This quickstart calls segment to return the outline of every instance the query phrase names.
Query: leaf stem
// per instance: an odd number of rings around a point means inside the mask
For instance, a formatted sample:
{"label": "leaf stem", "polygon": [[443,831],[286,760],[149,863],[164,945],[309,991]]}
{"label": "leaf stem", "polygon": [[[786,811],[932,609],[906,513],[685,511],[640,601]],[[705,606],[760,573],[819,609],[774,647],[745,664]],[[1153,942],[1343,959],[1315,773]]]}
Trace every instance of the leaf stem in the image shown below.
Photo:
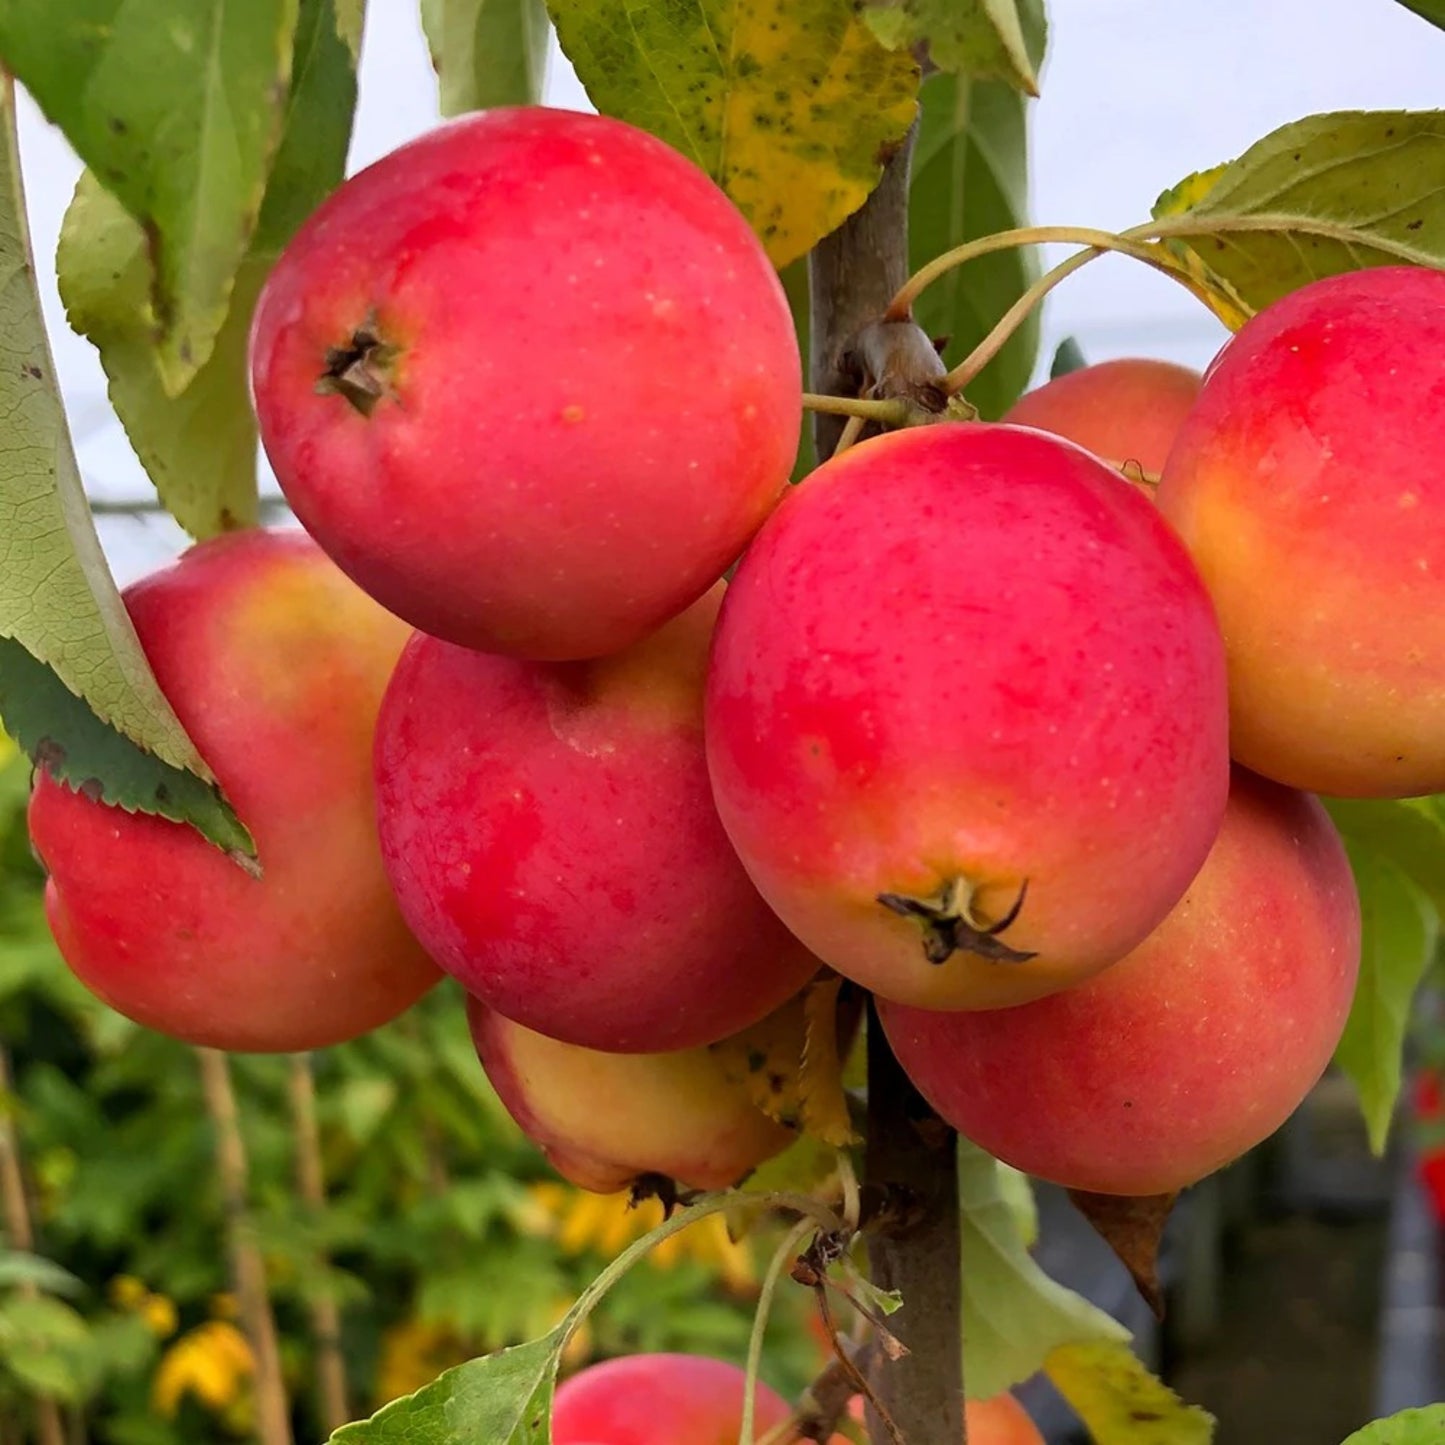
{"label": "leaf stem", "polygon": [[1120,234],[1086,227],[1049,226],[1014,228],[968,242],[941,254],[915,272],[893,298],[885,315],[885,320],[900,321],[910,318],[913,305],[924,290],[947,273],[971,260],[1003,250],[1031,244],[1072,243],[1088,247],[1095,252],[1115,251],[1157,266],[1159,262],[1143,239],[1134,239],[1131,233]]}
{"label": "leaf stem", "polygon": [[873,421],[885,426],[899,427],[906,424],[911,414],[911,409],[906,401],[899,399],[869,399],[853,397],[825,395],[805,392],[802,399],[804,408],[815,412]]}
{"label": "leaf stem", "polygon": [[794,1225],[787,1233],[771,1259],[763,1280],[750,1334],[746,1363],[744,1402],[738,1445],[753,1445],[756,1389],[761,1362],[762,1349],[776,1288],[783,1271],[804,1237],[817,1227],[813,1219],[803,1219]]}
{"label": "leaf stem", "polygon": [[1039,302],[1057,285],[1082,267],[1105,253],[1098,249],[1088,249],[1077,253],[1046,273],[1027,289],[972,352],[943,378],[940,384],[951,396],[967,387],[1004,346],[1017,328]]}

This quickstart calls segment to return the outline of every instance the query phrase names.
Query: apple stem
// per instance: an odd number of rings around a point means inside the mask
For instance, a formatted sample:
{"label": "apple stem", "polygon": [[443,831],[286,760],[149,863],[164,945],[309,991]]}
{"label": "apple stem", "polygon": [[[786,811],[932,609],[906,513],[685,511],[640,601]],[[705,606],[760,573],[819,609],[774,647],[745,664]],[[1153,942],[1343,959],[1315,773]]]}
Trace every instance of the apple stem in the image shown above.
{"label": "apple stem", "polygon": [[1157,264],[1154,252],[1147,242],[1111,232],[1085,227],[1057,226],[1018,227],[976,239],[949,250],[934,258],[912,275],[893,297],[886,311],[886,319],[903,322],[911,317],[913,305],[927,287],[948,273],[971,260],[1003,250],[1029,245],[1050,243],[1077,244],[1098,252],[1111,251],[1128,255],[1152,265]]}

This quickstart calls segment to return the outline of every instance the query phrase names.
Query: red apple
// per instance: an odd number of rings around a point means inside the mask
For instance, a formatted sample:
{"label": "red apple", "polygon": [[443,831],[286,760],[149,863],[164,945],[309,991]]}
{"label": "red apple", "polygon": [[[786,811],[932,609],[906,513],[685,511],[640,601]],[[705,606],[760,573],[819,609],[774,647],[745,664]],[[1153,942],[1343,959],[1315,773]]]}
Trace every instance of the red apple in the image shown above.
{"label": "red apple", "polygon": [[[670,1353],[618,1357],[588,1367],[564,1382],[556,1392],[551,1425],[553,1445],[737,1445],[741,1431],[745,1384],[745,1372],[733,1365],[707,1357]],[[760,1381],[755,1394],[754,1439],[759,1439],[788,1419],[792,1412],[786,1401]],[[847,1444],[838,1436],[835,1445]]]}
{"label": "red apple", "polygon": [[1058,377],[1021,397],[1002,420],[1039,429],[1070,439],[1115,465],[1133,461],[1149,474],[1161,473],[1171,445],[1200,388],[1200,373],[1183,366],[1151,358],[1121,358],[1093,364]]}
{"label": "red apple", "polygon": [[536,663],[483,654],[419,635],[407,646],[386,697],[377,731],[376,770],[382,851],[404,915],[442,966],[498,1013],[560,1041],[612,1052],[659,1053],[704,1045],[744,1029],[796,994],[820,966],[759,897],[727,839],[711,797],[704,750],[702,704],[708,646],[723,589],[720,585],[661,630],[622,654],[594,662]]}
{"label": "red apple", "polygon": [[440,975],[407,930],[387,885],[376,835],[370,761],[374,723],[382,693],[409,630],[360,591],[302,533],[255,531],[231,534],[194,547],[175,563],[126,589],[124,600],[159,684],[256,842],[264,875],[253,878],[188,826],[104,804],[40,774],[29,808],[30,835],[49,872],[45,907],[65,961],[89,988],[130,1019],[189,1042],[230,1050],[301,1051],[353,1038],[395,1017],[437,981]]}
{"label": "red apple", "polygon": [[467,115],[400,148],[343,184],[302,227],[274,268],[256,309],[251,348],[252,393],[265,448],[295,514],[343,568],[392,611],[429,633],[478,649],[537,658],[582,658],[620,651],[696,600],[720,577],[779,498],[791,467],[800,423],[800,361],[786,298],[763,249],[727,196],[693,163],[644,131],[602,116],[525,106]]}
{"label": "red apple", "polygon": [[1177,1191],[1225,1165],[1268,1136],[1292,1113],[1327,1066],[1349,1014],[1360,957],[1360,911],[1351,869],[1339,836],[1318,800],[1236,769],[1229,805],[1217,842],[1183,900],[1141,947],[1097,978],[1024,1007],[982,1014],[943,1014],[882,1004],[879,1009],[889,1041],[908,1075],[941,1116],[971,1140],[1020,1170],[1070,1188],[1127,1196]]}
{"label": "red apple", "polygon": [[1445,790],[1445,317],[1445,273],[1422,268],[1386,267],[1326,278],[1291,293],[1250,320],[1217,357],[1164,469],[1157,503],[1187,543],[1213,596],[1228,652],[1233,751],[1244,765],[1292,786],[1343,796],[1404,796]]}
{"label": "red apple", "polygon": [[[694,1189],[727,1189],[795,1140],[795,1134],[769,1118],[752,1103],[744,1080],[734,1076],[716,1053],[708,1047],[654,1054],[605,1053],[562,1043],[518,1025],[471,998],[468,1017],[479,1058],[503,1105],[563,1177],[582,1188],[605,1194],[624,1190],[645,1175],[662,1176]],[[800,1000],[786,1007],[795,1018],[800,1057],[804,1023]]]}
{"label": "red apple", "polygon": [[1002,425],[944,424],[894,433],[857,446],[817,470],[782,505],[752,544],[728,592],[713,648],[707,716],[710,771],[723,822],[755,882],[789,927],[831,966],[890,1000],[941,1009],[1001,1007],[1041,996],[1109,966],[1142,941],[1180,897],[1213,843],[1229,787],[1223,650],[1206,593],[1187,555],[1146,497],[1079,447],[1032,430]]}

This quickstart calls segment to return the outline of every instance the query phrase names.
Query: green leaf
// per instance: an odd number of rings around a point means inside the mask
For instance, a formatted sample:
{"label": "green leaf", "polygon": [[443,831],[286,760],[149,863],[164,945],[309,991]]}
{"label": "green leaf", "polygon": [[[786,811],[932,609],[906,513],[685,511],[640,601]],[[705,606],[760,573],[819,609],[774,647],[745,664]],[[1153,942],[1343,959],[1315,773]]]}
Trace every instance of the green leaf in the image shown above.
{"label": "green leaf", "polygon": [[169,0],[163,11],[121,0],[0,0],[0,55],[89,167],[146,232],[154,268],[153,309],[161,374],[170,393],[178,393],[207,359],[226,314],[232,284],[256,223],[266,179],[282,131],[298,0]]}
{"label": "green leaf", "polygon": [[421,13],[432,61],[438,76],[441,113],[446,117],[495,106],[534,104],[540,99],[545,76],[550,26],[543,0],[422,0]]}
{"label": "green leaf", "polygon": [[1108,1314],[1045,1275],[1024,1246],[1014,1212],[1000,1190],[998,1162],[976,1146],[959,1139],[959,1181],[962,1218],[964,1366],[965,1388],[971,1398],[986,1398],[1015,1386],[1041,1369],[1049,1355],[1060,1346],[1129,1340],[1129,1332]]}
{"label": "green leaf", "polygon": [[1213,292],[1217,311],[1235,325],[1234,307],[1257,311],[1315,278],[1385,264],[1445,265],[1445,191],[1438,179],[1445,171],[1445,112],[1352,112],[1311,116],[1270,133],[1233,162],[1189,178],[1163,195],[1152,211],[1158,224],[1128,234],[1160,237],[1174,257]]}
{"label": "green leaf", "polygon": [[1445,29],[1445,0],[1399,0],[1405,7],[1441,29]]}
{"label": "green leaf", "polygon": [[1374,1152],[1383,1154],[1401,1082],[1402,1053],[1413,995],[1436,950],[1440,916],[1428,897],[1386,856],[1354,845],[1349,850],[1360,895],[1363,933],[1360,975],[1351,1011],[1335,1057],[1357,1088]]}
{"label": "green leaf", "polygon": [[878,43],[850,0],[756,0],[741,6],[722,0],[677,0],[665,5],[637,5],[634,0],[549,0],[560,43],[597,109],[655,133],[703,168],[742,210],[779,268],[803,254],[861,205],[877,184],[885,158],[900,144],[915,116],[918,68],[908,51],[890,52]]}
{"label": "green leaf", "polygon": [[38,1394],[69,1403],[81,1403],[96,1383],[94,1364],[87,1357],[88,1329],[84,1319],[67,1304],[46,1296],[19,1296],[0,1303],[0,1360],[25,1385]]}
{"label": "green leaf", "polygon": [[1374,1421],[1349,1436],[1341,1445],[1436,1445],[1445,1435],[1445,1404],[1434,1404],[1425,1407],[1406,1410],[1384,1419]]}
{"label": "green leaf", "polygon": [[6,421],[6,445],[0,467],[0,718],[33,759],[78,785],[96,779],[103,796],[122,805],[155,811],[162,803],[222,846],[251,853],[251,843],[156,684],[108,571],[84,497],[54,377],[30,260],[14,128],[13,94],[7,87],[0,108],[0,410]]}
{"label": "green leaf", "polygon": [[980,80],[999,80],[1031,97],[1038,94],[1038,68],[1041,62],[1045,27],[1043,0],[904,0],[900,3],[870,3],[863,13],[879,41],[894,50],[925,44],[932,63],[941,70]]}
{"label": "green leaf", "polygon": [[366,0],[336,0],[335,21],[338,35],[347,47],[354,70],[359,60],[364,26],[365,5]]}
{"label": "green leaf", "polygon": [[60,289],[72,327],[96,344],[108,377],[111,400],[164,505],[191,536],[200,538],[257,521],[257,434],[247,391],[247,342],[254,302],[276,256],[301,222],[342,178],[356,92],[353,61],[338,33],[332,0],[302,0],[285,128],[250,249],[238,270],[226,317],[209,358],[178,397],[167,393],[149,305],[150,269],[143,229],[91,173],[83,174],[63,224],[57,258]]}
{"label": "green leaf", "polygon": [[[976,82],[960,76],[931,76],[921,90],[922,117],[914,154],[910,200],[910,263],[915,270],[933,257],[968,240],[1027,224],[1027,103],[1017,92],[998,82]],[[926,290],[915,305],[915,316],[930,335],[950,338],[945,354],[951,365],[970,353],[1039,274],[1035,248],[1017,247],[980,257],[946,274]],[[1036,309],[968,390],[968,399],[985,419],[997,419],[1024,390],[1032,374],[1038,347],[1039,321]]]}
{"label": "green leaf", "polygon": [[23,1284],[30,1285],[49,1294],[73,1296],[82,1293],[85,1287],[78,1278],[57,1264],[38,1255],[16,1250],[0,1251],[0,1289]]}
{"label": "green leaf", "polygon": [[1445,919],[1445,812],[1438,797],[1397,800],[1328,799],[1323,801],[1335,824],[1352,850],[1377,854],[1394,864],[1428,897],[1441,917]]}
{"label": "green leaf", "polygon": [[1076,338],[1070,335],[1058,344],[1050,368],[1049,376],[1051,380],[1081,369],[1087,365],[1087,360]]}

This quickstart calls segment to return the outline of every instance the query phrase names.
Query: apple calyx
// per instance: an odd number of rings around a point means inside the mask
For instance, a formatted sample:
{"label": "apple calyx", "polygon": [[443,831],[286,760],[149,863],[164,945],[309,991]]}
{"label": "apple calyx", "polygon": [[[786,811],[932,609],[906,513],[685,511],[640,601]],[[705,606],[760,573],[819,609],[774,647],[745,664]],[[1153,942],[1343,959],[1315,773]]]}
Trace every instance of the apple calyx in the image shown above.
{"label": "apple calyx", "polygon": [[1002,918],[990,925],[982,925],[970,914],[974,888],[965,877],[954,877],[938,893],[925,899],[891,892],[877,895],[877,902],[901,916],[917,919],[922,925],[924,955],[931,964],[942,964],[957,951],[969,952],[993,962],[1022,964],[1037,954],[1014,949],[999,937],[1019,916],[1027,894],[1028,880],[1024,880],[1013,904]]}
{"label": "apple calyx", "polygon": [[354,331],[346,346],[328,348],[325,360],[326,366],[316,385],[317,393],[340,395],[364,417],[370,417],[378,402],[391,394],[389,371],[399,349],[382,341],[375,331],[373,322],[369,321]]}

